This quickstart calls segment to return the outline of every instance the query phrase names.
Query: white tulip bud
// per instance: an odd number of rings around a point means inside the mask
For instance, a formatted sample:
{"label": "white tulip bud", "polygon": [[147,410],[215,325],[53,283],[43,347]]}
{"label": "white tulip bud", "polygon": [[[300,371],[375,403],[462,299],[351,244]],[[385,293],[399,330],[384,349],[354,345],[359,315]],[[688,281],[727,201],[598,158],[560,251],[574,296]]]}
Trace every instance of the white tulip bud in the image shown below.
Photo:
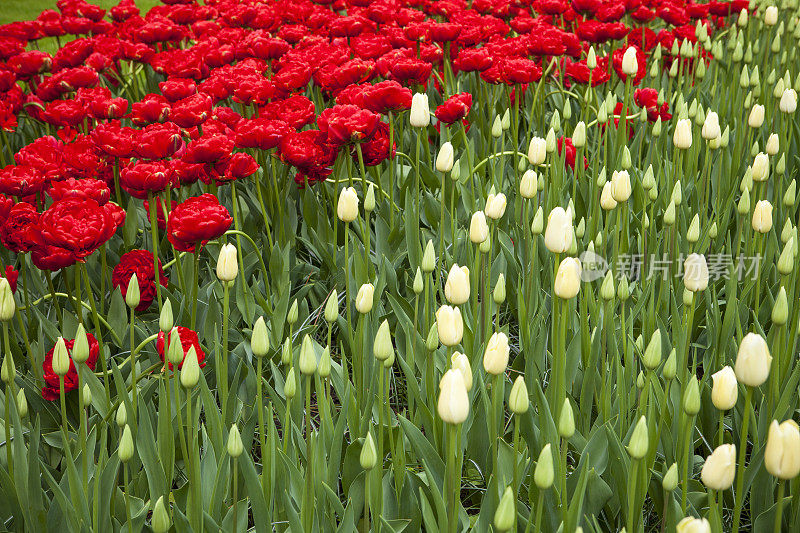
{"label": "white tulip bud", "polygon": [[437,156],[435,164],[436,166],[436,170],[440,172],[448,172],[452,170],[454,163],[454,152],[452,144],[448,141],[443,144]]}
{"label": "white tulip bud", "polygon": [[736,376],[739,382],[751,387],[757,387],[763,384],[766,380],[769,374],[772,358],[765,340],[761,335],[754,333],[748,333],[741,341],[734,368]]}
{"label": "white tulip bud", "polygon": [[415,93],[412,98],[412,102],[409,119],[411,127],[421,127],[419,128],[427,127],[430,123],[430,109],[427,94],[421,93]]}
{"label": "white tulip bud", "polygon": [[216,273],[219,280],[225,282],[229,282],[234,280],[238,273],[238,260],[236,247],[232,244],[226,244],[221,247],[216,268]]}
{"label": "white tulip bud", "polygon": [[357,218],[359,201],[356,191],[353,187],[345,187],[340,192],[337,208],[337,215],[340,220],[344,222],[352,222]]}

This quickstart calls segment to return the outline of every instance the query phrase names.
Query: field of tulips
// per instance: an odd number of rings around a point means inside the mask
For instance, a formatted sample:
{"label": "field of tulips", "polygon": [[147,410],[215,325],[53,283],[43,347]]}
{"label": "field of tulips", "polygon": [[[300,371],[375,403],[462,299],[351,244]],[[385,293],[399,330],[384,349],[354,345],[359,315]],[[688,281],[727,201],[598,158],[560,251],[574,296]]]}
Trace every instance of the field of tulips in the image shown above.
{"label": "field of tulips", "polygon": [[800,39],[799,0],[364,0],[166,0],[144,13],[130,0],[106,10],[81,0],[61,0],[34,20],[0,25],[0,531],[42,532],[490,532],[800,532],[800,294],[798,222]]}

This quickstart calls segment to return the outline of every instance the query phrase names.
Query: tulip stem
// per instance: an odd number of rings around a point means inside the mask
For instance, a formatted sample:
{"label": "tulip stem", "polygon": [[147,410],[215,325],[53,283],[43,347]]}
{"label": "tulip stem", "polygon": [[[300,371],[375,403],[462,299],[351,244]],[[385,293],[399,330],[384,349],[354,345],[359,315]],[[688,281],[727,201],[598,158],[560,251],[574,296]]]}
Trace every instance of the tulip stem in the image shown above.
{"label": "tulip stem", "polygon": [[[263,400],[263,357],[257,357],[256,366],[256,376],[257,380],[256,387],[256,395],[255,400],[257,404],[258,426],[258,431],[260,448],[263,465],[266,454],[265,432],[264,423]],[[262,491],[266,498],[267,492],[267,479],[265,471],[262,466],[261,478],[262,486]]]}
{"label": "tulip stem", "polygon": [[718,515],[718,508],[715,495],[713,489],[709,488],[707,490],[709,509],[709,519],[711,526],[711,531],[722,531],[722,525]]}
{"label": "tulip stem", "polygon": [[304,528],[305,531],[311,531],[313,527],[313,509],[314,505],[313,500],[313,470],[312,447],[311,420],[311,399],[312,375],[306,376],[305,399],[305,428],[306,450],[306,467],[304,475],[306,482],[304,504],[302,512]]}
{"label": "tulip stem", "polygon": [[749,427],[751,402],[752,404],[753,387],[746,386],[741,435],[740,434],[739,455],[736,467],[739,475],[736,478],[736,484],[733,523],[732,531],[739,531],[739,526],[741,511],[744,499],[743,489],[744,475],[744,466],[746,455],[746,450]]}
{"label": "tulip stem", "polygon": [[[135,418],[138,411],[137,410],[137,383],[138,379],[136,366],[137,366],[136,360],[135,339],[135,309],[130,307],[130,344],[131,352],[130,356],[131,360],[131,378],[132,398],[132,402],[134,413]],[[166,351],[166,345],[165,347],[165,353]]]}
{"label": "tulip stem", "polygon": [[131,518],[131,510],[129,488],[129,479],[130,475],[129,470],[127,463],[123,464],[124,478],[125,505],[126,507],[126,520],[128,528],[129,533],[133,533],[132,523]]}
{"label": "tulip stem", "polygon": [[148,204],[149,220],[151,228],[152,244],[152,251],[154,267],[154,275],[158,306],[160,310],[162,304],[161,289],[159,270],[159,245],[157,219],[157,208],[152,191],[148,191]]}
{"label": "tulip stem", "polygon": [[448,527],[447,529],[449,533],[455,533],[458,528],[458,503],[460,496],[460,487],[456,486],[456,474],[455,470],[457,461],[456,456],[457,424],[447,424],[448,428],[448,451],[446,463],[447,467],[447,480],[446,482],[449,487],[446,491],[449,505],[448,522]]}
{"label": "tulip stem", "polygon": [[201,245],[202,244],[198,243],[195,246],[193,262],[194,263],[193,276],[194,283],[192,285],[191,309],[190,322],[192,330],[196,330],[197,297],[199,280],[198,282],[199,272],[199,257]]}
{"label": "tulip stem", "polygon": [[498,414],[500,406],[503,384],[502,374],[494,376],[492,387],[492,400],[490,421],[491,427],[493,467],[492,474],[495,479],[496,488],[500,486],[498,476],[499,474],[498,441],[501,437],[499,427],[502,423],[499,419]]}
{"label": "tulip stem", "polygon": [[228,390],[228,349],[229,327],[230,299],[230,289],[229,284],[233,282],[222,281],[223,289],[223,328],[222,353],[219,368],[220,389],[219,391],[222,402],[222,415],[224,420],[227,414]]}
{"label": "tulip stem", "polygon": [[[11,374],[9,381],[6,385],[4,397],[5,416],[4,420],[5,434],[5,445],[7,456],[7,468],[9,477],[13,479],[14,470],[13,469],[13,462],[10,426],[10,402],[13,395],[13,390],[14,376]],[[5,353],[5,357],[12,357],[11,352],[7,351]],[[19,438],[16,434],[13,438]],[[0,364],[7,364],[4,362]]]}
{"label": "tulip stem", "polygon": [[628,501],[627,530],[629,532],[634,533],[638,530],[635,529],[636,525],[635,512],[637,496],[636,492],[637,490],[638,470],[639,472],[640,459],[633,458],[631,466],[631,475],[629,475],[629,480],[630,486],[628,492]]}
{"label": "tulip stem", "polygon": [[782,479],[778,483],[778,491],[776,505],[777,503],[777,508],[775,514],[775,520],[773,529],[774,533],[780,533],[781,529],[782,521],[782,514],[784,505],[784,501],[785,487],[786,481]]}

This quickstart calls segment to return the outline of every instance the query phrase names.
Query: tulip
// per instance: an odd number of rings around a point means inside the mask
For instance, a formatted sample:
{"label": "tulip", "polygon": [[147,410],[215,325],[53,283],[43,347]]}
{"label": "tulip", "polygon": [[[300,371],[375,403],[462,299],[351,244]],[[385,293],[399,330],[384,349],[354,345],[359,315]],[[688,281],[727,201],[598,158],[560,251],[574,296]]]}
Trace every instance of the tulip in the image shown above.
{"label": "tulip", "polygon": [[688,242],[692,243],[696,243],[699,239],[700,233],[700,229],[699,225],[700,223],[699,219],[699,215],[695,214],[693,218],[687,231],[686,237]]}
{"label": "tulip", "polygon": [[124,427],[123,432],[118,447],[118,457],[121,463],[126,463],[132,459],[134,452],[134,445],[130,428],[127,424]]}
{"label": "tulip", "polygon": [[473,376],[470,364],[469,357],[460,352],[456,351],[451,355],[451,364],[452,368],[458,370],[462,373],[464,380],[466,389],[468,392],[472,389],[473,381]]}
{"label": "tulip", "polygon": [[573,410],[571,405],[569,399],[565,399],[559,414],[557,429],[559,436],[564,439],[571,439],[575,432],[575,423]]}
{"label": "tulip", "polygon": [[370,283],[367,283],[362,285],[357,293],[355,305],[358,312],[362,314],[369,313],[373,307],[374,285]]}
{"label": "tulip", "polygon": [[54,373],[60,377],[66,375],[70,367],[70,362],[66,346],[63,337],[59,337],[56,342],[52,359],[52,365]]}
{"label": "tulip", "polygon": [[520,195],[524,198],[529,199],[534,197],[538,190],[538,180],[536,172],[532,169],[528,169],[523,175],[520,182]]}
{"label": "tulip", "polygon": [[230,429],[226,447],[229,456],[235,459],[242,455],[244,449],[240,433],[236,424],[232,424]]}
{"label": "tulip", "polygon": [[538,489],[543,490],[552,487],[554,480],[554,468],[553,457],[550,443],[547,443],[540,452],[534,472],[534,482]]}
{"label": "tulip", "polygon": [[168,533],[171,523],[169,513],[166,509],[163,499],[161,495],[156,502],[152,512],[151,527],[154,533]]}
{"label": "tulip", "polygon": [[28,405],[25,390],[26,389],[20,388],[17,394],[16,400],[17,406],[17,410],[20,418],[25,418],[28,413]]}
{"label": "tulip", "polygon": [[530,401],[529,400],[527,389],[523,376],[520,375],[516,378],[509,394],[508,405],[511,412],[515,414],[524,414],[528,410]]}
{"label": "tulip", "polygon": [[645,351],[643,357],[643,365],[649,370],[653,370],[657,368],[661,361],[662,355],[662,341],[660,329],[656,329],[653,333]]}
{"label": "tulip", "polygon": [[484,211],[486,216],[494,220],[500,219],[504,214],[506,207],[506,196],[502,193],[494,194],[490,193],[487,197],[486,204]]}
{"label": "tulip", "polygon": [[720,411],[725,411],[733,408],[736,404],[738,396],[738,384],[735,373],[730,366],[726,366],[712,375],[712,394],[711,396],[713,405]]}
{"label": "tulip", "polygon": [[787,420],[780,424],[774,419],[770,426],[764,456],[764,466],[770,474],[782,480],[794,479],[800,472],[800,430],[797,423],[793,420]]}
{"label": "tulip", "polygon": [[449,271],[444,290],[447,301],[454,305],[460,305],[469,301],[470,293],[470,284],[469,280],[470,272],[468,267],[454,264]]}
{"label": "tulip", "polygon": [[636,53],[636,49],[630,45],[625,51],[622,60],[622,73],[628,76],[636,75],[638,71],[638,63]]}
{"label": "tulip", "polygon": [[373,353],[376,359],[380,361],[384,361],[390,358],[394,352],[392,341],[391,332],[389,327],[388,320],[384,320],[379,327],[375,339],[373,347]]}
{"label": "tulip", "polygon": [[777,24],[778,14],[778,10],[777,6],[771,5],[766,8],[764,15],[764,21],[765,25],[769,26],[773,26]]}
{"label": "tulip", "polygon": [[611,182],[606,182],[603,187],[601,194],[600,203],[602,210],[609,211],[613,209],[617,206],[617,201],[613,198],[612,186]]}
{"label": "tulip", "polygon": [[308,334],[304,335],[302,342],[298,364],[301,374],[308,376],[312,375],[316,372],[317,363],[312,340]]}
{"label": "tulip", "polygon": [[129,308],[133,310],[139,305],[140,301],[140,287],[138,281],[137,275],[134,273],[131,277],[128,283],[125,298],[126,303]]}
{"label": "tulip", "polygon": [[174,322],[173,312],[172,307],[171,300],[166,299],[162,308],[159,315],[159,329],[165,333],[169,331],[173,328]]}
{"label": "tulip", "polygon": [[428,240],[423,255],[421,266],[423,272],[428,273],[432,272],[436,266],[436,258],[433,244],[432,240]]}
{"label": "tulip", "polygon": [[118,427],[122,428],[126,425],[127,421],[127,411],[124,403],[121,403],[117,410],[115,414],[115,421]]}
{"label": "tulip", "polygon": [[495,304],[500,305],[505,302],[506,294],[505,277],[503,273],[500,273],[496,284],[493,293],[493,300]]}
{"label": "tulip", "polygon": [[583,148],[586,144],[586,125],[583,121],[579,121],[576,125],[572,135],[573,145],[577,148]]}
{"label": "tulip", "polygon": [[717,447],[706,459],[701,471],[701,480],[706,487],[713,490],[726,490],[732,486],[736,470],[736,446],[733,444],[724,444]]}
{"label": "tulip", "polygon": [[673,141],[674,146],[679,149],[689,149],[692,144],[692,124],[690,119],[678,119],[674,132]]}
{"label": "tulip", "polygon": [[786,88],[783,92],[780,99],[779,107],[782,112],[789,114],[791,114],[795,112],[797,108],[797,94],[796,90],[791,88]]}
{"label": "tulip", "polygon": [[701,403],[699,384],[696,375],[692,375],[687,385],[683,396],[682,403],[683,409],[688,416],[695,416],[700,411]]}
{"label": "tulip", "polygon": [[500,375],[505,371],[508,364],[510,351],[508,343],[508,338],[505,333],[499,332],[495,332],[490,338],[485,349],[483,361],[484,368],[487,373],[495,375]]}
{"label": "tulip", "polygon": [[370,432],[368,432],[364,440],[359,458],[360,466],[365,470],[371,470],[377,465],[377,452],[375,446],[374,441]]}
{"label": "tulip", "polygon": [[234,280],[238,273],[238,269],[237,248],[232,244],[226,244],[221,247],[216,268],[216,273],[219,280],[225,282],[229,282]]}
{"label": "tulip", "polygon": [[516,514],[516,502],[514,492],[511,486],[507,486],[496,509],[493,522],[495,530],[501,532],[509,531],[513,527]]}
{"label": "tulip", "polygon": [[677,463],[673,463],[668,469],[664,476],[662,480],[662,487],[665,491],[669,492],[674,491],[678,484],[678,472]]}
{"label": "tulip", "polygon": [[624,202],[631,196],[631,184],[629,174],[625,169],[621,171],[614,171],[612,175],[611,184],[611,192],[614,199],[618,202]]}
{"label": "tulip", "polygon": [[772,322],[777,325],[781,326],[787,323],[788,317],[788,300],[786,291],[784,287],[781,287],[774,303],[771,315]]}
{"label": "tulip", "polygon": [[346,187],[341,190],[337,207],[337,215],[340,220],[347,223],[354,221],[358,215],[358,210],[359,200],[356,191],[353,187]]}
{"label": "tulip", "polygon": [[693,253],[688,256],[684,262],[684,285],[687,290],[694,292],[702,291],[707,288],[709,279],[709,273],[707,263],[704,255]]}
{"label": "tulip", "polygon": [[297,299],[294,299],[287,313],[286,322],[291,326],[297,322],[298,318],[298,303]]}
{"label": "tulip", "polygon": [[706,115],[701,132],[702,137],[708,141],[719,138],[721,135],[721,130],[718,115],[716,112],[711,111]]}
{"label": "tulip", "polygon": [[709,521],[705,518],[684,517],[676,526],[676,533],[711,533],[711,527]]}
{"label": "tulip", "polygon": [[768,139],[765,148],[766,153],[771,156],[775,155],[779,152],[780,146],[779,136],[775,132],[768,137]]}
{"label": "tulip", "polygon": [[581,266],[580,260],[576,258],[568,257],[561,261],[556,276],[554,286],[554,292],[558,297],[566,300],[574,297],[578,294],[580,286]]}
{"label": "tulip", "polygon": [[642,459],[647,453],[649,440],[647,422],[645,416],[641,416],[633,430],[627,449],[627,450],[632,459]]}
{"label": "tulip", "polygon": [[452,144],[448,141],[443,144],[436,158],[435,165],[436,170],[440,172],[448,172],[452,170],[454,163],[454,152]]}
{"label": "tulip", "polygon": [[765,110],[764,106],[759,104],[755,104],[751,109],[748,119],[748,125],[752,128],[756,129],[761,127],[763,124],[765,116]]}
{"label": "tulip", "polygon": [[317,372],[320,377],[325,378],[330,377],[332,364],[330,353],[330,347],[326,346],[323,351],[318,363]]}
{"label": "tulip", "polygon": [[443,422],[450,424],[459,424],[465,421],[469,413],[469,400],[465,381],[462,372],[455,369],[450,369],[443,376],[440,382],[440,392],[437,405],[437,411]]}
{"label": "tulip", "polygon": [[85,363],[88,359],[90,354],[90,349],[87,336],[84,328],[82,324],[79,324],[75,335],[75,339],[71,353],[72,360],[77,364]]}
{"label": "tulip", "polygon": [[546,140],[539,137],[533,137],[529,143],[528,154],[528,159],[531,165],[542,165],[546,158]]}
{"label": "tulip", "polygon": [[269,338],[265,321],[263,316],[259,316],[254,324],[251,336],[251,349],[255,358],[262,358],[266,356],[269,351]]}
{"label": "tulip", "polygon": [[424,289],[424,284],[421,269],[417,267],[414,278],[412,287],[415,295],[421,294]]}
{"label": "tulip", "polygon": [[752,227],[754,231],[763,234],[769,232],[772,227],[773,222],[772,219],[772,215],[773,205],[767,200],[762,200],[757,202],[752,217]]}
{"label": "tulip", "polygon": [[556,206],[549,214],[544,238],[547,249],[554,253],[564,253],[569,249],[573,238],[571,217],[568,214],[561,206]]}
{"label": "tulip", "polygon": [[750,387],[757,387],[763,384],[766,380],[769,374],[772,358],[765,340],[762,336],[756,333],[748,333],[742,340],[739,347],[734,368],[738,381]]}
{"label": "tulip", "polygon": [[755,156],[752,168],[752,179],[756,182],[766,181],[769,176],[769,161],[768,156],[764,153],[759,153]]}
{"label": "tulip", "polygon": [[194,388],[198,383],[200,375],[200,370],[196,350],[193,344],[189,349],[183,361],[180,373],[180,381],[183,388],[188,389]]}
{"label": "tulip", "polygon": [[12,318],[16,310],[16,306],[13,293],[7,279],[4,277],[0,279],[0,322],[6,322]]}
{"label": "tulip", "polygon": [[287,400],[292,400],[296,394],[297,386],[297,380],[294,367],[289,369],[287,374],[286,379],[284,386],[284,394]]}
{"label": "tulip", "polygon": [[421,93],[415,93],[412,98],[412,101],[409,120],[412,127],[417,127],[422,128],[427,127],[430,123],[430,109],[427,94]]}
{"label": "tulip", "polygon": [[85,384],[82,389],[81,394],[82,395],[81,400],[83,406],[90,406],[92,402],[92,396],[91,389],[88,384]]}
{"label": "tulip", "polygon": [[324,313],[324,317],[326,321],[330,324],[336,321],[339,315],[338,306],[338,294],[335,288],[329,296],[327,300]]}
{"label": "tulip", "polygon": [[0,366],[0,380],[7,385],[13,382],[16,373],[16,369],[13,358],[12,354],[8,353],[4,357]]}
{"label": "tulip", "polygon": [[452,307],[448,305],[443,305],[436,311],[436,323],[438,336],[441,343],[446,346],[452,347],[460,343],[463,335],[463,323],[460,311],[458,307]]}

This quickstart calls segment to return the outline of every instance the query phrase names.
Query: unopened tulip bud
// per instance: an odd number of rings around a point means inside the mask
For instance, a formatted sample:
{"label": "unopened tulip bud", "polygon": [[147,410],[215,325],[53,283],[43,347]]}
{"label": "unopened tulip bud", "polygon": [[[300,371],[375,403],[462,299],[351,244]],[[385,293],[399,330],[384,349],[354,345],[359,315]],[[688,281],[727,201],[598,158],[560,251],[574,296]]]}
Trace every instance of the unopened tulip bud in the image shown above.
{"label": "unopened tulip bud", "polygon": [[583,121],[579,121],[576,125],[573,134],[572,138],[573,144],[576,148],[583,148],[586,144],[586,125]]}
{"label": "unopened tulip bud", "polygon": [[665,379],[670,380],[674,379],[677,371],[676,351],[673,347],[666,361],[662,370],[663,375]]}
{"label": "unopened tulip bud", "polygon": [[28,405],[27,400],[24,389],[20,388],[17,394],[16,398],[17,410],[20,418],[25,418],[28,413]]}
{"label": "unopened tulip bud", "polygon": [[173,312],[172,307],[171,300],[166,299],[164,303],[160,312],[159,319],[159,329],[165,333],[169,331],[173,328],[174,324]]}
{"label": "unopened tulip bud", "polygon": [[677,206],[682,203],[682,187],[681,182],[679,179],[675,184],[672,191],[671,196],[673,203]]}
{"label": "unopened tulip bud", "polygon": [[90,354],[90,350],[87,336],[84,328],[82,324],[79,324],[76,331],[74,344],[71,352],[72,360],[77,364],[85,363],[88,359]]}
{"label": "unopened tulip bud", "polygon": [[194,345],[189,348],[183,361],[180,374],[180,379],[182,387],[186,389],[192,389],[198,383],[200,375],[200,370],[195,347]]}
{"label": "unopened tulip bud", "polygon": [[244,449],[240,433],[236,424],[232,424],[230,429],[226,447],[229,456],[235,459],[242,455]]}
{"label": "unopened tulip bud", "polygon": [[374,184],[370,183],[367,190],[364,201],[364,210],[368,213],[372,212],[375,208],[376,202],[374,188]]}
{"label": "unopened tulip bud", "polygon": [[499,532],[504,532],[508,531],[513,527],[516,514],[516,502],[512,486],[507,486],[496,509],[493,522],[495,530]]}
{"label": "unopened tulip bud", "polygon": [[184,352],[178,328],[173,328],[169,335],[169,343],[167,349],[167,361],[173,365],[180,365],[184,359]]}
{"label": "unopened tulip bud", "polygon": [[683,408],[687,415],[694,416],[700,411],[701,403],[699,384],[696,376],[693,375],[687,385],[683,398]]}
{"label": "unopened tulip bud", "polygon": [[374,287],[372,283],[366,283],[360,287],[356,297],[356,301],[355,305],[358,312],[362,314],[365,314],[371,311],[373,307]]}
{"label": "unopened tulip bud", "polygon": [[115,421],[118,427],[123,428],[127,423],[127,411],[124,403],[120,403],[119,407],[117,409],[115,416]]}
{"label": "unopened tulip bud", "polygon": [[646,368],[653,371],[661,363],[662,353],[662,341],[660,329],[656,329],[653,333],[643,355],[643,363]]}
{"label": "unopened tulip bud", "polygon": [[7,385],[11,383],[15,379],[16,370],[12,354],[7,353],[3,359],[0,368],[0,380]]}
{"label": "unopened tulip bud", "polygon": [[765,340],[762,336],[756,333],[748,333],[742,340],[740,344],[734,368],[738,381],[750,387],[757,387],[763,384],[766,380],[769,374],[772,358]]}
{"label": "unopened tulip bud", "polygon": [[714,221],[709,228],[708,234],[711,239],[715,239],[717,237],[718,231],[718,227],[716,221]]}
{"label": "unopened tulip bud", "polygon": [[707,263],[704,255],[693,253],[688,256],[684,262],[684,285],[687,290],[694,292],[702,291],[707,288],[709,279],[709,273]]}
{"label": "unopened tulip bud", "polygon": [[427,243],[424,251],[423,256],[421,267],[423,272],[428,273],[432,272],[436,266],[436,258],[433,243],[433,241],[429,239]]}
{"label": "unopened tulip bud", "polygon": [[749,191],[746,187],[743,191],[739,201],[737,204],[737,210],[738,214],[743,215],[748,215],[750,208],[750,196]]}
{"label": "unopened tulip bud", "polygon": [[608,270],[601,284],[600,293],[601,298],[607,301],[613,300],[615,296],[615,289],[613,275],[612,270]]}
{"label": "unopened tulip bud", "polygon": [[237,248],[232,244],[226,244],[221,247],[216,268],[216,273],[219,280],[225,282],[229,282],[234,280],[238,273],[238,269]]}
{"label": "unopened tulip bud", "polygon": [[800,472],[800,430],[797,423],[791,419],[779,424],[776,420],[772,421],[769,429],[764,456],[764,465],[768,472],[775,477],[784,480],[789,480],[797,477]]}
{"label": "unopened tulip bud", "polygon": [[786,168],[786,153],[782,153],[775,166],[775,173],[780,176],[784,175]]}
{"label": "unopened tulip bud", "polygon": [[771,318],[773,323],[777,325],[784,325],[788,319],[788,301],[786,291],[784,287],[781,287],[775,301],[772,311]]}
{"label": "unopened tulip bud", "polygon": [[134,273],[131,277],[128,283],[126,292],[125,299],[127,306],[131,309],[135,309],[139,305],[140,301],[140,287],[138,281],[137,275]]}
{"label": "unopened tulip bud", "polygon": [[90,387],[89,387],[88,383],[83,386],[81,393],[81,399],[83,406],[87,406],[91,405],[92,401],[92,395]]}
{"label": "unopened tulip bud", "polygon": [[515,414],[524,414],[528,410],[530,401],[529,400],[527,389],[523,376],[520,375],[516,378],[509,394],[509,398],[508,403],[510,411]]}
{"label": "unopened tulip bud", "polygon": [[329,296],[327,300],[324,313],[324,317],[327,323],[331,323],[335,322],[338,318],[339,314],[338,301],[338,294],[335,288]]}
{"label": "unopened tulip bud", "polygon": [[498,115],[497,117],[496,115],[491,128],[491,136],[496,139],[501,137],[503,130],[501,117]]}
{"label": "unopened tulip bud", "polygon": [[638,70],[638,63],[637,59],[636,50],[634,47],[630,46],[625,51],[622,60],[622,72],[627,76],[631,76],[637,74]]}
{"label": "unopened tulip bud", "polygon": [[421,93],[415,93],[412,98],[412,102],[409,119],[411,127],[417,127],[421,128],[426,127],[430,124],[430,109],[427,94]]}
{"label": "unopened tulip bud", "polygon": [[345,187],[340,192],[337,207],[337,215],[340,220],[347,223],[354,221],[357,218],[358,214],[359,199],[356,190],[352,187]]}
{"label": "unopened tulip bud", "polygon": [[547,443],[542,449],[539,455],[534,472],[534,482],[538,489],[543,490],[550,488],[553,484],[554,480],[554,467],[553,456],[550,443]]}
{"label": "unopened tulip bud", "polygon": [[452,144],[448,141],[443,144],[437,156],[435,164],[436,170],[440,172],[448,172],[452,170],[454,163],[454,150]]}
{"label": "unopened tulip bud", "polygon": [[725,366],[720,370],[712,375],[712,395],[711,393],[712,402],[718,410],[725,411],[733,408],[736,404],[738,396],[738,383],[733,369],[729,366]]}
{"label": "unopened tulip bud", "polygon": [[462,373],[465,382],[465,386],[468,392],[471,390],[473,383],[473,376],[469,359],[467,355],[457,351],[451,355],[451,368],[458,370]]}
{"label": "unopened tulip bud", "polygon": [[595,50],[591,45],[587,54],[587,64],[588,68],[592,70],[597,67],[597,60]]}
{"label": "unopened tulip bud", "polygon": [[523,175],[520,182],[520,195],[524,198],[529,199],[534,197],[538,190],[538,180],[536,172],[532,169],[528,169]]}
{"label": "unopened tulip bud", "polygon": [[546,135],[545,139],[546,143],[546,153],[554,153],[556,149],[556,137],[555,132],[553,127],[551,127]]}
{"label": "unopened tulip bud", "polygon": [[533,235],[539,235],[542,233],[544,224],[543,217],[543,213],[542,206],[539,206],[534,216],[533,221],[531,225],[531,231]]}
{"label": "unopened tulip bud", "polygon": [[376,359],[380,361],[384,361],[390,357],[394,352],[394,348],[392,342],[391,332],[389,327],[388,320],[384,320],[379,327],[375,339],[373,347],[373,353]]}
{"label": "unopened tulip bud", "polygon": [[554,284],[554,291],[555,295],[562,299],[570,299],[574,297],[578,294],[580,287],[581,265],[580,260],[572,257],[568,257],[562,260],[558,268]]}
{"label": "unopened tulip bud", "polygon": [[288,401],[289,400],[293,399],[296,394],[297,386],[297,381],[294,367],[289,369],[286,377],[286,381],[284,385],[284,394]]}
{"label": "unopened tulip bud", "polygon": [[759,104],[755,104],[751,109],[748,120],[748,124],[750,127],[755,129],[759,128],[763,125],[765,113],[764,106]]}
{"label": "unopened tulip bud", "polygon": [[424,289],[424,284],[421,269],[417,267],[412,287],[415,295],[421,294]]}
{"label": "unopened tulip bud", "polygon": [[569,439],[575,434],[575,424],[573,410],[571,405],[569,399],[565,399],[560,412],[557,427],[558,433],[561,438]]}
{"label": "unopened tulip bud", "polygon": [[431,352],[435,351],[439,344],[438,323],[434,322],[429,329],[428,335],[426,337],[426,349]]}
{"label": "unopened tulip bud", "polygon": [[768,156],[764,153],[759,153],[755,156],[752,168],[752,179],[756,182],[766,181],[769,176],[769,161]]}
{"label": "unopened tulip bud", "polygon": [[52,362],[53,371],[58,376],[62,376],[66,375],[70,367],[70,361],[66,346],[63,337],[59,337],[55,344]]}
{"label": "unopened tulip bud", "polygon": [[546,139],[538,137],[533,137],[529,143],[528,156],[529,163],[533,165],[539,165],[543,164],[546,158]]}
{"label": "unopened tulip bud", "polygon": [[649,444],[649,439],[647,421],[645,416],[641,416],[633,430],[630,440],[626,448],[632,459],[643,459],[647,453]]}
{"label": "unopened tulip bud", "polygon": [[699,221],[699,217],[696,213],[693,218],[687,231],[686,237],[688,242],[692,243],[696,243],[699,239],[700,233]]}
{"label": "unopened tulip bud", "polygon": [[493,300],[495,304],[500,305],[505,302],[506,294],[506,287],[504,274],[500,273],[496,284],[493,293]]}
{"label": "unopened tulip bud", "polygon": [[0,279],[0,322],[5,322],[11,320],[15,314],[16,308],[13,292],[7,279],[4,277]]}
{"label": "unopened tulip bud", "polygon": [[704,140],[709,140],[715,139],[721,136],[721,130],[718,115],[716,112],[710,111],[706,116],[703,125],[701,134]]}
{"label": "unopened tulip bud", "polygon": [[706,459],[701,471],[701,480],[706,487],[713,490],[726,490],[731,487],[735,476],[736,466],[736,446],[732,444],[724,444],[717,447]]}
{"label": "unopened tulip bud", "polygon": [[368,471],[373,469],[376,465],[378,459],[374,441],[370,432],[368,432],[364,440],[359,458],[360,465],[363,469]]}
{"label": "unopened tulip bud", "polygon": [[777,267],[780,274],[785,276],[792,272],[794,265],[794,255],[795,241],[794,236],[786,243],[783,249],[778,260]]}
{"label": "unopened tulip bud", "polygon": [[572,223],[571,218],[563,208],[557,205],[550,213],[548,217],[547,227],[545,231],[545,245],[552,253],[562,253],[567,251],[571,245],[572,237]]}
{"label": "unopened tulip bud", "polygon": [[470,293],[470,274],[469,269],[465,266],[461,266],[454,264],[451,268],[448,274],[444,289],[445,296],[448,302],[455,305],[460,305],[469,301]]}
{"label": "unopened tulip bud", "polygon": [[499,332],[495,332],[490,338],[485,349],[483,361],[484,368],[487,373],[494,375],[499,375],[505,372],[508,364],[510,351],[508,342],[508,338],[505,333]]}
{"label": "unopened tulip bud", "polygon": [[777,23],[778,15],[778,7],[774,6],[768,6],[765,11],[764,16],[764,21],[765,25],[769,26],[773,26]]}
{"label": "unopened tulip bud", "polygon": [[330,347],[326,346],[323,351],[318,363],[317,372],[320,377],[324,379],[330,377],[331,373],[332,360],[330,354]]}
{"label": "unopened tulip bud", "polygon": [[645,377],[643,372],[639,370],[638,376],[637,374],[636,385],[637,389],[641,391],[644,387],[645,381]]}
{"label": "unopened tulip bud", "polygon": [[491,219],[496,220],[500,219],[503,215],[505,211],[507,202],[506,197],[503,193],[494,194],[490,193],[487,197],[484,213]]}
{"label": "unopened tulip bud", "polygon": [[694,293],[688,289],[684,288],[682,296],[682,301],[684,305],[684,306],[688,307],[689,306],[693,303],[694,299]]}
{"label": "unopened tulip bud", "polygon": [[134,452],[134,445],[131,433],[130,427],[126,424],[123,429],[123,433],[120,440],[118,448],[118,457],[121,463],[126,463],[132,459]]}
{"label": "unopened tulip bud", "polygon": [[295,298],[288,310],[287,315],[286,321],[289,325],[293,325],[297,322],[299,313],[298,308],[298,300]]}
{"label": "unopened tulip bud", "polygon": [[160,495],[154,506],[151,521],[151,527],[154,533],[167,533],[171,525],[171,521],[169,516],[169,512],[167,511],[163,500],[163,496]]}
{"label": "unopened tulip bud", "polygon": [[756,205],[753,213],[752,222],[752,227],[754,231],[764,234],[770,231],[772,227],[772,212],[773,208],[771,204],[768,200],[760,200]]}
{"label": "unopened tulip bud", "polygon": [[262,358],[266,356],[269,350],[269,338],[265,321],[261,315],[254,324],[251,336],[251,349],[255,358]]}
{"label": "unopened tulip bud", "polygon": [[449,424],[459,424],[465,421],[469,413],[469,400],[465,382],[462,371],[450,368],[443,376],[440,382],[440,391],[437,406],[437,412],[442,421]]}
{"label": "unopened tulip bud", "polygon": [[302,342],[299,359],[299,367],[301,374],[309,376],[315,373],[317,366],[317,362],[312,341],[308,334],[304,335]]}
{"label": "unopened tulip bud", "polygon": [[455,346],[460,343],[463,336],[463,323],[459,307],[452,307],[448,305],[443,305],[436,311],[436,321],[438,336],[441,343],[446,346]]}
{"label": "unopened tulip bud", "polygon": [[662,487],[665,491],[670,492],[674,491],[678,484],[678,474],[677,463],[673,463],[668,469],[664,476],[662,480]]}

